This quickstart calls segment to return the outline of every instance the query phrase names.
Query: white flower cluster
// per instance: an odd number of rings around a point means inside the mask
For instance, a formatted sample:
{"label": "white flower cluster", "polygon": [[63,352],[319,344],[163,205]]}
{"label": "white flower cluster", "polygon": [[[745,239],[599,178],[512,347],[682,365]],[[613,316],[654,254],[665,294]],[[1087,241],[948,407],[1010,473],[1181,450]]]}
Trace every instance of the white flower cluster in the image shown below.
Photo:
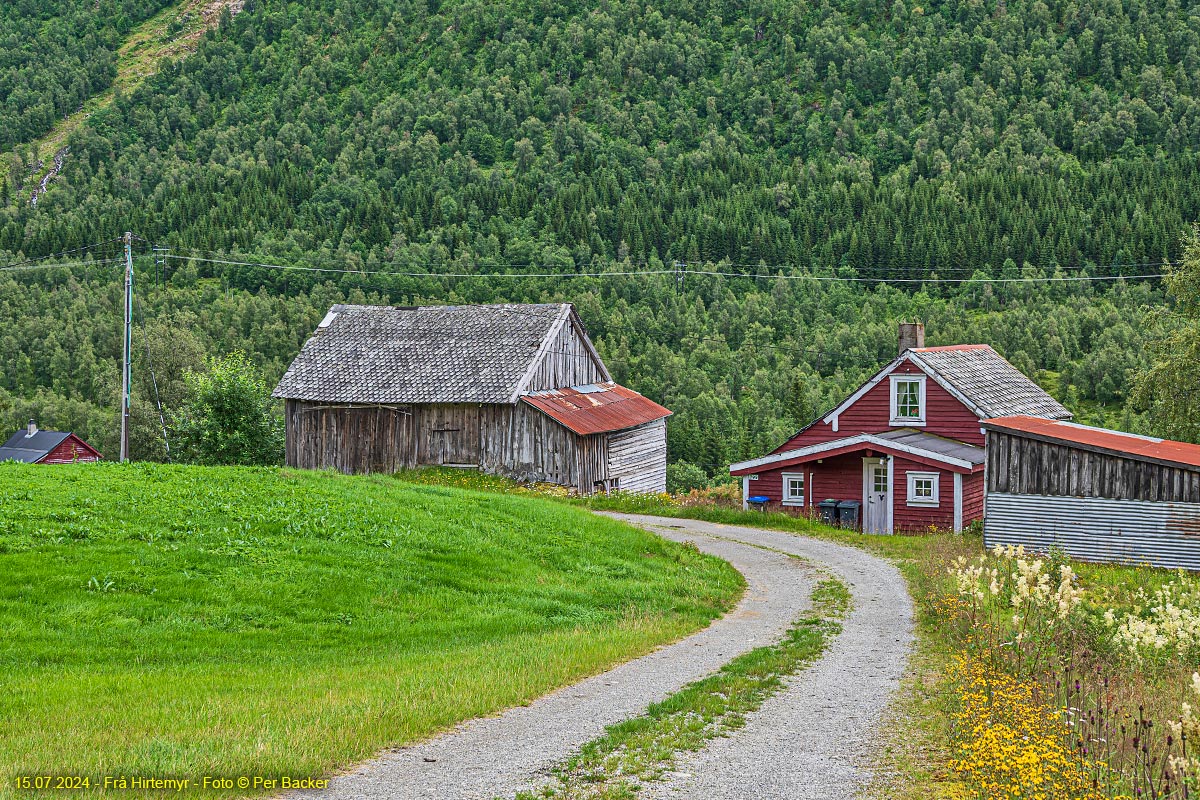
{"label": "white flower cluster", "polygon": [[[995,598],[1010,588],[1009,601],[1015,610],[1032,607],[1051,611],[1060,619],[1066,619],[1080,603],[1084,591],[1077,586],[1076,576],[1070,566],[1062,565],[1057,576],[1053,576],[1042,559],[1028,560],[1023,547],[997,545],[990,554],[1000,566],[989,566],[987,555],[981,556],[975,563],[960,557],[950,571],[956,581],[958,594],[981,604],[988,594]],[[1012,571],[1005,574],[1000,571],[1006,561],[1011,564]],[[1014,615],[1014,625],[1019,623],[1020,615]]]}
{"label": "white flower cluster", "polygon": [[1194,589],[1172,581],[1156,590],[1152,598],[1148,598],[1143,590],[1139,590],[1135,602],[1134,613],[1126,613],[1119,624],[1115,612],[1110,608],[1104,615],[1105,623],[1111,628],[1113,641],[1124,651],[1140,659],[1150,654],[1161,655],[1176,654],[1184,657],[1200,646],[1200,597]]}
{"label": "white flower cluster", "polygon": [[[1168,726],[1175,740],[1180,741],[1186,735],[1186,741],[1200,741],[1200,720],[1190,703],[1184,702],[1181,706],[1181,718],[1176,721],[1168,721]],[[1170,766],[1172,770],[1182,775],[1195,775],[1200,774],[1200,760],[1193,755],[1188,755],[1184,749],[1184,755],[1170,757]],[[1194,694],[1200,696],[1200,674],[1192,673],[1192,689]]]}

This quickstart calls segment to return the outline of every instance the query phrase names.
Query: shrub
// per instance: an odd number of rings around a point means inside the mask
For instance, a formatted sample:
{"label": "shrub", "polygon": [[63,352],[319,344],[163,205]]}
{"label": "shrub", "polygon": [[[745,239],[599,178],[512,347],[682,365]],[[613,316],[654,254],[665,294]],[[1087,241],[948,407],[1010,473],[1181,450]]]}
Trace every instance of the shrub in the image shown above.
{"label": "shrub", "polygon": [[182,406],[171,414],[177,455],[183,462],[208,466],[229,465],[270,465],[282,463],[284,453],[284,424],[274,412],[267,385],[243,352],[236,351],[222,358],[209,358],[206,371],[185,373],[187,391]]}
{"label": "shrub", "polygon": [[674,495],[686,493],[693,490],[707,488],[709,481],[708,475],[699,467],[686,461],[678,461],[667,466],[666,488],[668,493]]}

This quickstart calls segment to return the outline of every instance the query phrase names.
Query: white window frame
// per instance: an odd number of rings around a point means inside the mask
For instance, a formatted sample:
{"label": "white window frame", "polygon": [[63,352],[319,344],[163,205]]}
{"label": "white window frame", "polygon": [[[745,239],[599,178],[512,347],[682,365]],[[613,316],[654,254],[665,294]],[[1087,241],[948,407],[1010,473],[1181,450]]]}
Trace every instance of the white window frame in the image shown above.
{"label": "white window frame", "polygon": [[[890,424],[894,426],[925,426],[927,417],[926,396],[926,375],[894,374],[890,376]],[[898,383],[905,383],[916,382],[919,387],[919,417],[899,417],[898,412]]]}
{"label": "white window frame", "polygon": [[[781,504],[785,506],[804,506],[806,498],[807,482],[806,476],[804,472],[786,472],[781,474]],[[789,488],[789,479],[799,479],[801,483],[801,491],[798,497],[791,494]]]}
{"label": "white window frame", "polygon": [[[940,472],[916,471],[910,471],[906,473],[907,487],[907,506],[938,507],[940,503]],[[920,479],[928,479],[932,481],[932,498],[916,496],[916,481]]]}

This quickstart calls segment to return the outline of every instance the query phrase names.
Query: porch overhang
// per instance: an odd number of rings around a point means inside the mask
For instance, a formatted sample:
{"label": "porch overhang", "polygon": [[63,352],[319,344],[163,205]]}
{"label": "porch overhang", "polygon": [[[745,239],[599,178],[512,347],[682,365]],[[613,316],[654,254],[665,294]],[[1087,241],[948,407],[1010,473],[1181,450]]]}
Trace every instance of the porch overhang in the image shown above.
{"label": "porch overhang", "polygon": [[745,476],[764,470],[778,469],[856,452],[869,451],[873,454],[883,454],[901,457],[924,465],[964,474],[971,474],[982,470],[984,465],[983,448],[914,431],[898,430],[880,434],[858,434],[729,465],[732,476]]}

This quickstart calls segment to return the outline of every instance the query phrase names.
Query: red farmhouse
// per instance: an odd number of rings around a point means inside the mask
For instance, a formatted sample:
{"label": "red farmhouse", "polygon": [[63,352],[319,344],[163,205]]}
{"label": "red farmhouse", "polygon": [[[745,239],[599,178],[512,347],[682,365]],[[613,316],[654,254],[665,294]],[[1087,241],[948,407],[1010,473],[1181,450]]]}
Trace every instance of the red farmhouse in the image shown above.
{"label": "red farmhouse", "polygon": [[750,497],[764,497],[770,505],[814,514],[823,499],[860,502],[862,531],[881,534],[935,527],[957,530],[983,516],[984,420],[1015,414],[1059,420],[1071,419],[1072,414],[986,344],[925,348],[923,325],[901,324],[900,355],[833,410],[808,425],[769,455],[731,465],[731,474],[743,478],[743,507]]}
{"label": "red farmhouse", "polygon": [[78,462],[93,462],[101,459],[100,453],[73,433],[39,430],[31,419],[28,428],[19,431],[0,447],[0,462],[11,460],[26,463],[49,464],[60,464]]}

